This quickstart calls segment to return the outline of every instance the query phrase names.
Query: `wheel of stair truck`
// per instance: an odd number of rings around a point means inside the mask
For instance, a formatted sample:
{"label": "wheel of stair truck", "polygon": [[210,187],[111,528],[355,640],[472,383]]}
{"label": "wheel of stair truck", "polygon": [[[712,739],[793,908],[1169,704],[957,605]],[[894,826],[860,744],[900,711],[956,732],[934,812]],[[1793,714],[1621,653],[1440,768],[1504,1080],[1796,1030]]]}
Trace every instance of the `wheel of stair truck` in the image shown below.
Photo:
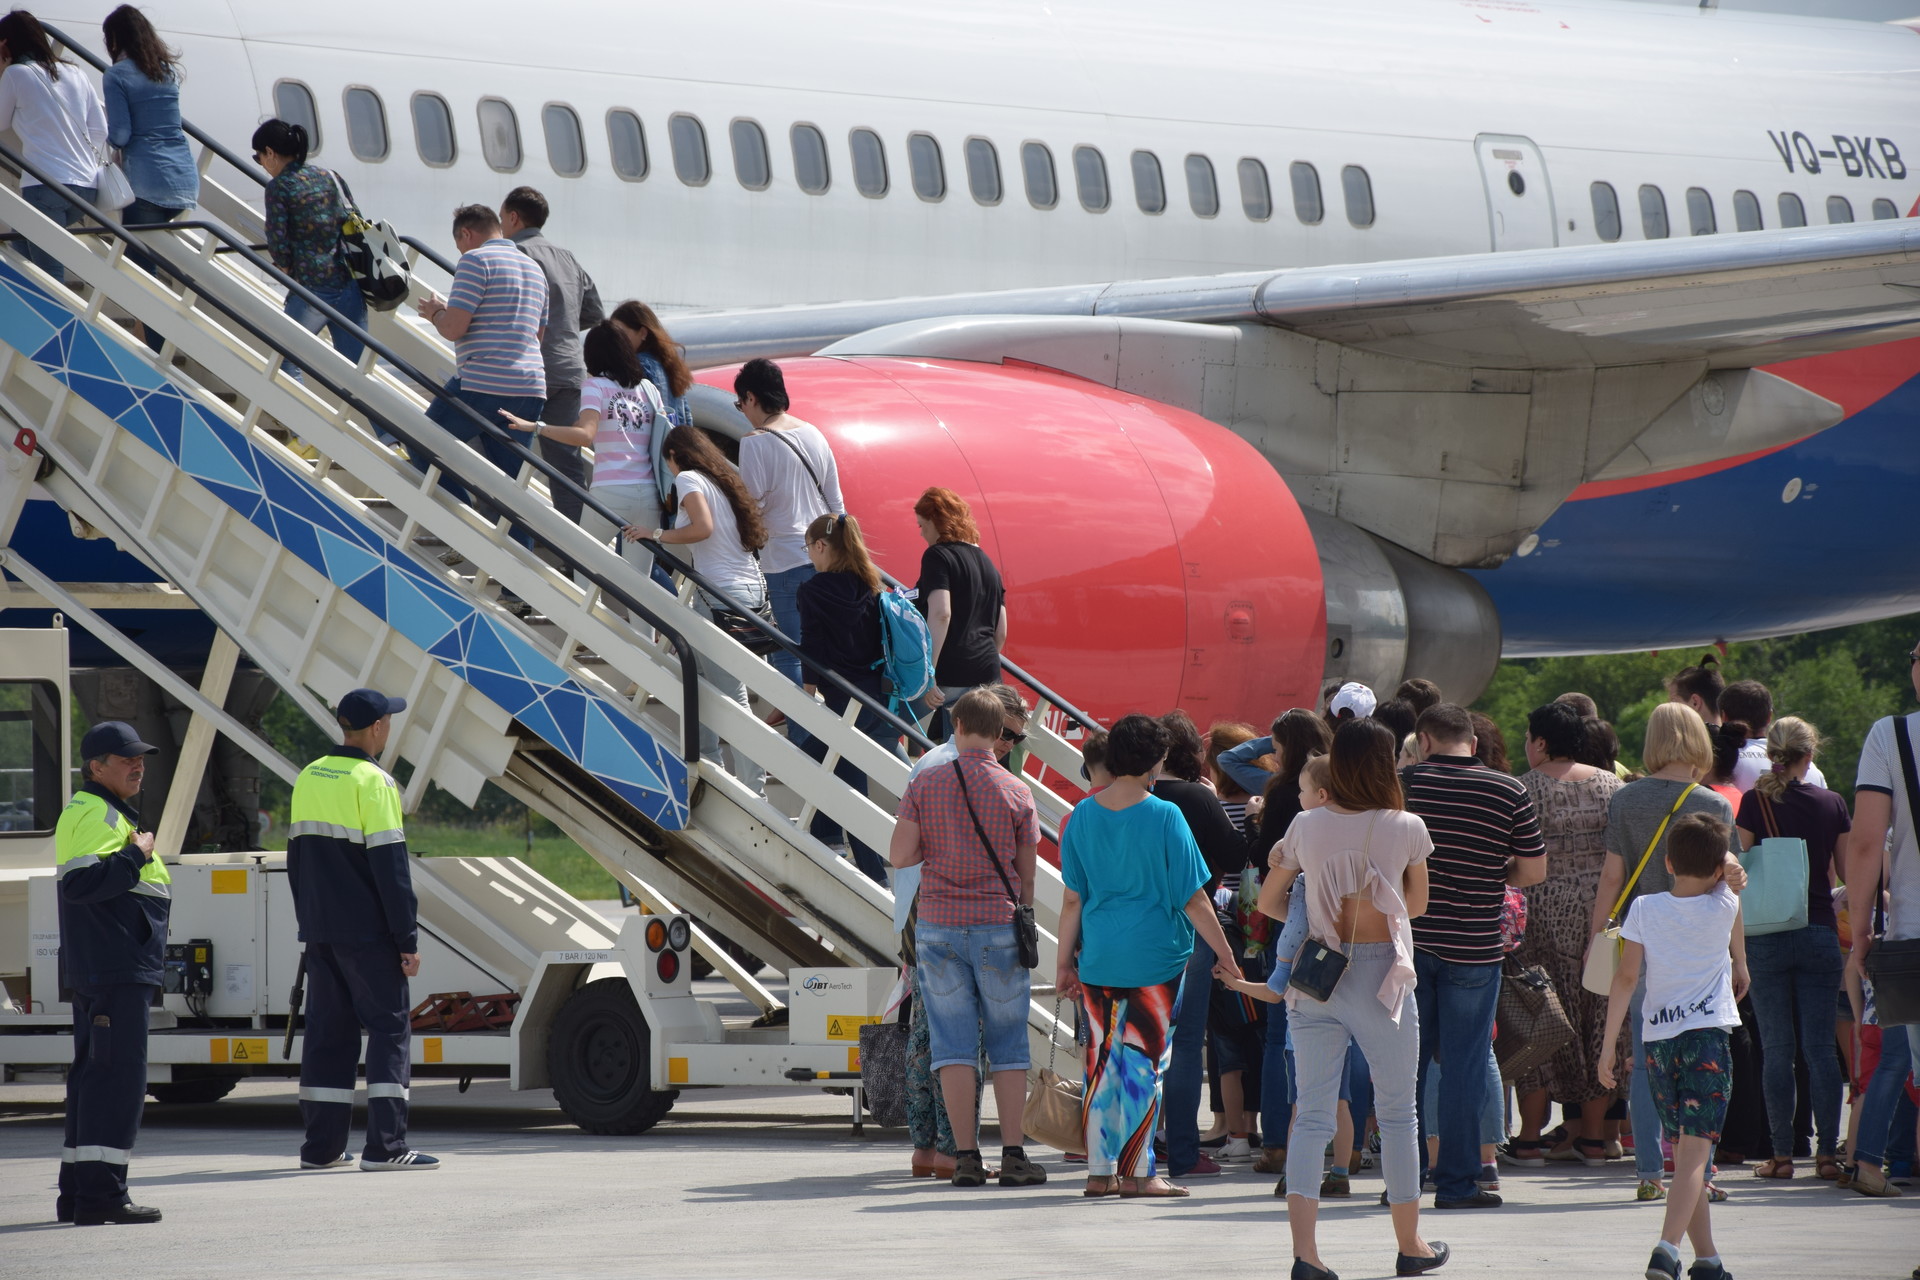
{"label": "wheel of stair truck", "polygon": [[548,1044],[549,1073],[557,1103],[574,1123],[587,1132],[606,1135],[638,1134],[652,1127],[670,1111],[679,1091],[658,1091],[649,1087],[650,1031],[625,978],[606,978],[586,984],[571,996],[555,1018]]}
{"label": "wheel of stair truck", "polygon": [[239,1082],[236,1076],[208,1076],[180,1079],[180,1068],[175,1068],[175,1079],[169,1082],[155,1082],[148,1085],[148,1093],[159,1103],[170,1105],[197,1105],[217,1102],[232,1092]]}

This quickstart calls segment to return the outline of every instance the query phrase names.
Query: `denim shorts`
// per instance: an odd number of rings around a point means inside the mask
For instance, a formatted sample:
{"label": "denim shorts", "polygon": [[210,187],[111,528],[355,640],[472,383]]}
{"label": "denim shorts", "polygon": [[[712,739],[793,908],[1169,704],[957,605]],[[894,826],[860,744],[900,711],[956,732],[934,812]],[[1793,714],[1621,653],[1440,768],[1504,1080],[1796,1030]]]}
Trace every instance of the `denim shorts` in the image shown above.
{"label": "denim shorts", "polygon": [[1030,973],[1020,964],[1013,925],[971,926],[942,926],[923,921],[916,925],[919,993],[928,1015],[932,1070],[951,1065],[977,1066],[982,1041],[991,1071],[1024,1070],[1029,1067],[1028,1015],[1030,1000]]}

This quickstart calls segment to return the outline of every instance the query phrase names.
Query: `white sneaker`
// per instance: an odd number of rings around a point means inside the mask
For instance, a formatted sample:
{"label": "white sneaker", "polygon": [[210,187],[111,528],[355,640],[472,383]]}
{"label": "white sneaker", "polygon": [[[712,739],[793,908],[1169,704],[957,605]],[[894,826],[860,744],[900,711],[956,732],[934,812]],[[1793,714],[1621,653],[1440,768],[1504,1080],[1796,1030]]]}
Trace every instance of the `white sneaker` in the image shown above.
{"label": "white sneaker", "polygon": [[1249,1162],[1254,1158],[1248,1137],[1229,1137],[1223,1147],[1213,1157],[1220,1162]]}
{"label": "white sneaker", "polygon": [[436,1169],[441,1165],[437,1158],[415,1150],[409,1150],[391,1159],[382,1161],[361,1157],[358,1167],[363,1171],[422,1171]]}

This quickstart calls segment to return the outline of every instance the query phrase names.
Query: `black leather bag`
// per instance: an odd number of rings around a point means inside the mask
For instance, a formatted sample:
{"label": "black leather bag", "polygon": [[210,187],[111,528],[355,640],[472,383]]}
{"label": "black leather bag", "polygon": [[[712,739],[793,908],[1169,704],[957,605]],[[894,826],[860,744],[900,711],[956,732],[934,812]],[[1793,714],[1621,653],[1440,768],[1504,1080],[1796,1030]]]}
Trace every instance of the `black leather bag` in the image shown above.
{"label": "black leather bag", "polygon": [[[1344,953],[1309,937],[1303,944],[1291,971],[1288,986],[1322,1003],[1329,999],[1349,963],[1349,957]],[[1362,857],[1370,855],[1371,838],[1377,818],[1377,810],[1369,820]],[[1353,929],[1357,932],[1358,914],[1356,905]],[[1353,945],[1351,935],[1347,945]]]}
{"label": "black leather bag", "polygon": [[[769,634],[758,627],[740,612],[717,604],[712,606],[712,621],[731,638],[758,656],[768,656],[780,648],[778,642]],[[771,626],[775,622],[770,599],[765,599],[752,613]]]}
{"label": "black leather bag", "polygon": [[1001,879],[1009,897],[1015,904],[1013,922],[1019,959],[1022,966],[1030,970],[1039,967],[1039,931],[1031,904],[1021,903],[1009,877],[1002,867],[990,841],[971,802],[961,763],[956,759],[953,765],[969,815],[990,862]]}
{"label": "black leather bag", "polygon": [[[1875,940],[1865,962],[1866,971],[1873,984],[1878,1021],[1885,1028],[1920,1022],[1920,939],[1888,940],[1883,937],[1884,923],[1881,919],[1882,928],[1875,929]],[[1895,716],[1894,728],[1908,801],[1909,820],[1920,825],[1920,772],[1916,771],[1915,755],[1905,716]],[[1881,912],[1876,904],[1876,917]]]}

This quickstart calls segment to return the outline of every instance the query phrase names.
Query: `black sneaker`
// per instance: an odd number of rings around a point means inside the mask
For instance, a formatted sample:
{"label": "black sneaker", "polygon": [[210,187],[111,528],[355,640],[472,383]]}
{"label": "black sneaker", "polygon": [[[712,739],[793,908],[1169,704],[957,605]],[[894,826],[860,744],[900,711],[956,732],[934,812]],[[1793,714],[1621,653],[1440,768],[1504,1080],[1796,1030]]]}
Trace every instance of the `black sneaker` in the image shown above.
{"label": "black sneaker", "polygon": [[1688,1269],[1688,1280],[1733,1280],[1730,1272],[1726,1271],[1722,1263],[1712,1263],[1696,1260]]}
{"label": "black sneaker", "polygon": [[1677,1254],[1669,1254],[1666,1250],[1655,1247],[1644,1274],[1647,1280],[1678,1280],[1681,1270],[1681,1264]]}
{"label": "black sneaker", "polygon": [[1018,1187],[1042,1185],[1047,1181],[1047,1172],[1044,1167],[1030,1160],[1022,1149],[1005,1149],[1002,1154],[1002,1162],[997,1183],[1003,1187]]}
{"label": "black sneaker", "polygon": [[160,1222],[163,1213],[157,1208],[128,1203],[124,1203],[107,1209],[76,1209],[73,1219],[74,1225],[136,1224]]}
{"label": "black sneaker", "polygon": [[1453,1199],[1437,1197],[1434,1202],[1434,1208],[1443,1210],[1492,1208],[1499,1207],[1504,1203],[1501,1195],[1485,1190],[1476,1190],[1471,1196]]}
{"label": "black sneaker", "polygon": [[959,1187],[979,1187],[985,1185],[987,1178],[987,1171],[979,1151],[958,1153],[956,1167],[951,1179],[952,1185]]}

